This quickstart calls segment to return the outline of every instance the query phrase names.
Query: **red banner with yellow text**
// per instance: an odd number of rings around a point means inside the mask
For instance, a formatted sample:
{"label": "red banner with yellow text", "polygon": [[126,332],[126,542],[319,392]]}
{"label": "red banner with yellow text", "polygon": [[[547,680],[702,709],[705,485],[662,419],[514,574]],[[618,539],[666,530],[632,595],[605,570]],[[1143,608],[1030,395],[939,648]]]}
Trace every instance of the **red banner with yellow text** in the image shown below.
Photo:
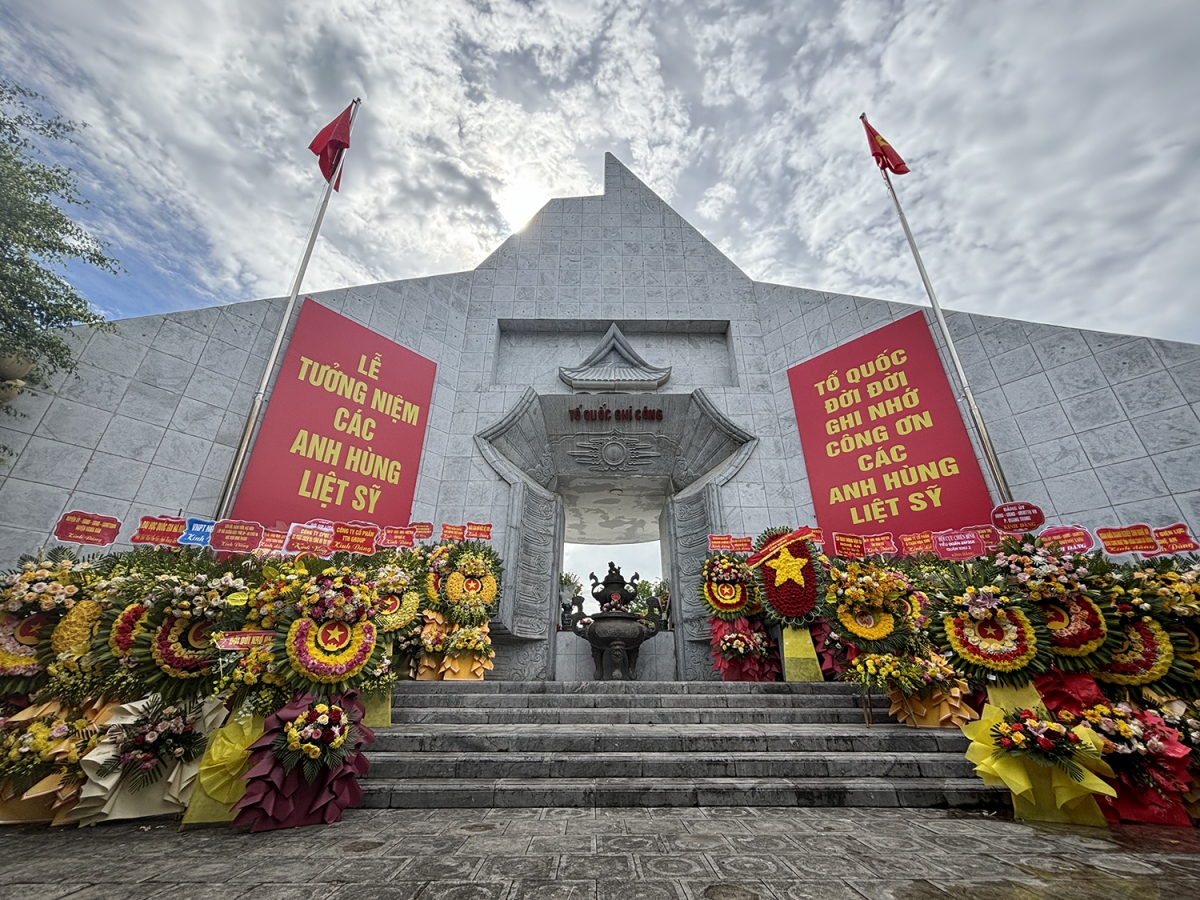
{"label": "red banner with yellow text", "polygon": [[989,521],[993,504],[923,314],[918,312],[789,369],[788,375],[818,523],[823,530],[844,535],[884,532],[907,535],[950,530]]}
{"label": "red banner with yellow text", "polygon": [[408,525],[437,364],[306,298],[288,348],[230,517],[259,522],[268,527],[287,530],[291,523],[321,519],[345,521],[366,519],[381,526]]}

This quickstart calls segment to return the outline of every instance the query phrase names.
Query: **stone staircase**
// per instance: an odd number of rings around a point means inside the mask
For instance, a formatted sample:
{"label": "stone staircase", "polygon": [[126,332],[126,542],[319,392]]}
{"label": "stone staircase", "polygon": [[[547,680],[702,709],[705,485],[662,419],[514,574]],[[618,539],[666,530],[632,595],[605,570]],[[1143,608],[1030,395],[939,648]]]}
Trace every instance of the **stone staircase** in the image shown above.
{"label": "stone staircase", "polygon": [[886,701],[876,700],[873,726],[865,726],[859,702],[848,685],[839,683],[561,682],[402,682],[393,692],[393,726],[376,730],[376,741],[369,750],[370,770],[362,780],[364,806],[404,808],[527,807],[765,806],[995,808],[1007,805],[1007,792],[984,786],[964,757],[967,740],[955,729],[912,729],[894,724],[886,715]]}

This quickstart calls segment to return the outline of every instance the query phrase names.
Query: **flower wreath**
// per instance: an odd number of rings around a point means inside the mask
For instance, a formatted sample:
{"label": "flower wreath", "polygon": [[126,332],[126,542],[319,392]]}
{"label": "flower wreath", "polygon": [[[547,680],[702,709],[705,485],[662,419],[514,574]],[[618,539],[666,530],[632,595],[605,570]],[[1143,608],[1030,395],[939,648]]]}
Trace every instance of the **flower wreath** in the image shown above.
{"label": "flower wreath", "polygon": [[[1,612],[0,617],[0,683],[22,683],[25,679],[34,678],[43,672],[44,668],[37,660],[38,633],[47,620],[45,615],[41,613],[20,617],[10,612]],[[3,693],[25,692],[17,690],[9,691]]]}
{"label": "flower wreath", "polygon": [[830,567],[822,612],[827,621],[840,624],[841,640],[867,653],[889,655],[899,653],[912,633],[916,619],[920,614],[924,597],[915,592],[910,581],[901,573],[872,564],[851,561],[843,565]]}
{"label": "flower wreath", "polygon": [[494,611],[499,592],[502,569],[500,558],[490,546],[481,541],[464,541],[452,546],[446,554],[446,564],[439,580],[440,599],[451,622],[467,627],[479,626],[488,621]]}
{"label": "flower wreath", "polygon": [[1132,686],[1145,686],[1161,680],[1171,672],[1176,656],[1170,635],[1156,620],[1149,616],[1127,621],[1122,626],[1120,633],[1124,640],[1123,646],[1113,652],[1111,661],[1101,666],[1095,675],[1097,679],[1108,683]]}
{"label": "flower wreath", "polygon": [[991,614],[977,618],[965,610],[948,612],[935,622],[934,630],[944,650],[954,657],[956,668],[977,681],[993,681],[1001,685],[1020,686],[1028,683],[1033,675],[1048,670],[1048,636],[1043,625],[1034,622],[1026,612],[1015,606],[993,610]]}
{"label": "flower wreath", "polygon": [[701,600],[707,607],[712,615],[727,620],[733,620],[758,611],[758,592],[753,573],[746,565],[744,556],[732,553],[717,552],[708,554],[703,564],[698,592]]}
{"label": "flower wreath", "polygon": [[1110,632],[1115,630],[1117,625],[1114,614],[1089,597],[1081,594],[1069,594],[1039,603],[1050,635],[1050,650],[1056,657],[1056,664],[1061,671],[1072,672],[1091,671],[1108,660],[1111,655],[1105,650]]}
{"label": "flower wreath", "polygon": [[334,686],[340,691],[356,685],[378,646],[376,627],[372,621],[362,620],[352,624],[337,620],[319,622],[306,616],[292,622],[284,639],[284,649],[292,667],[284,674],[284,680],[298,688],[311,687],[311,683]]}
{"label": "flower wreath", "polygon": [[166,702],[180,702],[210,693],[216,653],[210,639],[211,620],[166,614],[155,624],[156,613],[152,611],[134,627],[133,645],[127,656],[147,692],[158,692]]}
{"label": "flower wreath", "polygon": [[[813,552],[808,542],[798,538],[780,547],[757,567],[761,579],[763,608],[770,620],[785,627],[805,627],[817,618],[817,575],[813,562]],[[756,549],[760,552],[780,537],[766,532],[756,541]]]}

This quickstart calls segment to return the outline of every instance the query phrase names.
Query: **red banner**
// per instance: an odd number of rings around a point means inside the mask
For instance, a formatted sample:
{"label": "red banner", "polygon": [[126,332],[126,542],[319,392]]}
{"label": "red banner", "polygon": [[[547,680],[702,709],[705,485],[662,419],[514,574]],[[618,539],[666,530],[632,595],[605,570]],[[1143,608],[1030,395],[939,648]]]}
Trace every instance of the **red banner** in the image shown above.
{"label": "red banner", "polygon": [[920,311],[794,367],[787,371],[818,522],[823,530],[854,534],[883,526],[895,533],[946,530],[988,520],[993,505],[953,394],[923,315]]}
{"label": "red banner", "polygon": [[904,555],[910,555],[935,552],[933,534],[928,530],[914,534],[901,534],[899,538],[901,546],[900,552]]}
{"label": "red banner", "polygon": [[406,548],[415,546],[415,529],[408,527],[387,526],[382,531],[376,542],[379,547],[391,547]]}
{"label": "red banner", "polygon": [[1145,524],[1137,524],[1118,528],[1097,528],[1095,533],[1106,553],[1113,555],[1136,552],[1154,554],[1159,548],[1150,526]]}
{"label": "red banner", "polygon": [[226,519],[215,522],[208,546],[219,551],[240,553],[256,551],[263,542],[264,529],[260,523]]}
{"label": "red banner", "polygon": [[492,525],[467,522],[466,526],[465,537],[469,540],[491,540]]}
{"label": "red banner", "polygon": [[440,540],[444,542],[456,542],[465,540],[466,534],[466,529],[464,525],[454,525],[442,524]]}
{"label": "red banner", "polygon": [[973,530],[951,530],[943,532],[937,532],[932,535],[934,550],[938,557],[945,560],[965,560],[983,556],[986,552],[984,541],[978,532]]}
{"label": "red banner", "polygon": [[403,525],[409,520],[436,368],[431,361],[306,298],[303,305],[236,500],[232,517],[275,527],[322,518],[367,518],[382,525]]}
{"label": "red banner", "polygon": [[376,539],[380,531],[378,527],[370,524],[360,523],[344,523],[339,522],[333,524],[333,533],[330,543],[331,553],[340,551],[372,556],[376,551]]}
{"label": "red banner", "polygon": [[319,556],[329,555],[334,533],[333,523],[320,521],[314,521],[306,523],[293,523],[288,530],[283,552],[292,553],[313,554]]}
{"label": "red banner", "polygon": [[1045,517],[1041,508],[1031,503],[1017,501],[998,505],[992,511],[991,522],[999,531],[1017,534],[1031,533],[1045,523]]}
{"label": "red banner", "polygon": [[1163,554],[1175,554],[1200,550],[1200,545],[1190,533],[1187,526],[1181,522],[1167,527],[1153,530],[1154,537],[1159,546],[1159,552]]}
{"label": "red banner", "polygon": [[1001,537],[1000,533],[993,525],[976,525],[964,530],[970,530],[978,533],[983,543],[986,550],[991,551],[999,548]]}
{"label": "red banner", "polygon": [[218,649],[229,651],[245,651],[257,646],[269,645],[273,640],[276,632],[270,631],[233,631],[224,633],[214,641]]}
{"label": "red banner", "polygon": [[861,559],[865,554],[865,541],[863,536],[833,532],[834,554],[839,557],[855,559]]}
{"label": "red banner", "polygon": [[433,537],[434,530],[432,523],[426,522],[419,522],[417,523],[411,523],[410,527],[414,530],[414,535],[417,540],[427,540]]}
{"label": "red banner", "polygon": [[733,552],[744,553],[749,553],[753,552],[753,537],[731,537],[731,548]]}
{"label": "red banner", "polygon": [[66,513],[58,520],[53,533],[58,540],[67,543],[75,543],[105,546],[114,542],[119,534],[121,523],[117,518],[77,510],[73,510]]}
{"label": "red banner", "polygon": [[1057,544],[1062,553],[1086,553],[1092,549],[1095,544],[1093,537],[1084,527],[1076,525],[1056,526],[1044,529],[1038,536],[1048,545]]}
{"label": "red banner", "polygon": [[147,544],[169,546],[178,546],[178,538],[187,530],[187,522],[184,518],[168,517],[143,516],[135,533],[129,539],[130,543],[137,544]]}

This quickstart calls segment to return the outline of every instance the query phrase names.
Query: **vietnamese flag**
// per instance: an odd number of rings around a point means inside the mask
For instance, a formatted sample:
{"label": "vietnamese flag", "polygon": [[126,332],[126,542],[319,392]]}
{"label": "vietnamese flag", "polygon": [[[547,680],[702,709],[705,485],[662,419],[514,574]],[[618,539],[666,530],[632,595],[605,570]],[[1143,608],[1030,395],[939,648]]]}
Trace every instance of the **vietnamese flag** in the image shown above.
{"label": "vietnamese flag", "polygon": [[[318,156],[321,171],[326,181],[330,181],[342,155],[350,147],[350,128],[354,103],[351,103],[338,117],[322,129],[309,145],[309,149]],[[340,190],[341,173],[339,171],[337,182],[334,186],[334,190]]]}
{"label": "vietnamese flag", "polygon": [[910,171],[904,161],[894,149],[868,122],[864,113],[860,117],[866,131],[872,155],[880,168],[888,170],[896,174],[906,174]]}

